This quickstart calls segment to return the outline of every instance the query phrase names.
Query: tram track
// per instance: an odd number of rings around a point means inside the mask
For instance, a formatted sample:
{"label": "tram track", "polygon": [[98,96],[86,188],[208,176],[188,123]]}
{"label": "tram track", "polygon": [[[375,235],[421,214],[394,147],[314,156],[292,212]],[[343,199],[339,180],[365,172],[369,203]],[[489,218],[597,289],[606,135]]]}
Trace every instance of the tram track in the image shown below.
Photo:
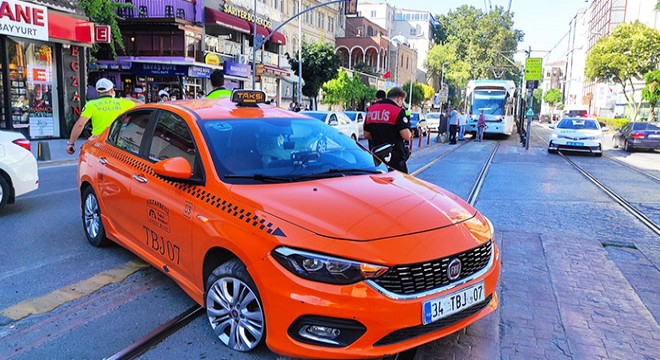
{"label": "tram track", "polygon": [[[558,155],[568,163],[586,178],[594,184],[601,190],[643,224],[657,235],[660,236],[660,226],[648,217],[645,213],[634,206],[622,196],[613,190],[581,166],[572,160],[562,151],[558,151]],[[657,177],[649,173],[634,167],[624,162],[607,155],[606,158],[614,162],[638,173],[656,182],[660,182],[660,178]],[[548,142],[537,133],[537,137],[543,141],[547,146]]]}

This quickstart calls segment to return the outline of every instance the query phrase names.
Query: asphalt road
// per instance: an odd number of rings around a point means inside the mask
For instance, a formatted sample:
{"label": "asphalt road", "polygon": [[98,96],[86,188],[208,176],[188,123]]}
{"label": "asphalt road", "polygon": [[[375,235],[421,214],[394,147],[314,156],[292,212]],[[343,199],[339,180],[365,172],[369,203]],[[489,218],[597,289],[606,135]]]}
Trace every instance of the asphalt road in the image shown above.
{"label": "asphalt road", "polygon": [[[469,358],[473,359],[586,358],[656,358],[660,356],[660,292],[654,284],[660,284],[660,239],[621,208],[558,155],[548,155],[543,141],[549,130],[535,124],[530,149],[525,151],[515,135],[501,141],[475,206],[494,222],[503,265],[499,291],[501,303],[498,312],[458,333],[419,348],[415,359]],[[0,358],[31,359],[105,358],[129,345],[194,304],[172,281],[156,270],[140,263],[134,256],[117,246],[101,249],[91,247],[83,235],[75,175],[77,165],[60,165],[40,168],[40,190],[23,197],[0,213],[0,310]],[[657,181],[617,162],[622,161],[660,178],[660,153],[627,153],[609,148],[603,158],[575,155],[568,156],[647,213],[657,224],[660,220],[660,194]],[[479,171],[497,140],[490,139],[481,143],[467,141],[458,145],[434,144],[415,149],[408,165],[412,173],[442,155],[438,162],[416,175],[466,198]],[[263,347],[249,354],[228,351],[215,339],[205,317],[200,317],[143,355],[142,359],[282,359]]]}

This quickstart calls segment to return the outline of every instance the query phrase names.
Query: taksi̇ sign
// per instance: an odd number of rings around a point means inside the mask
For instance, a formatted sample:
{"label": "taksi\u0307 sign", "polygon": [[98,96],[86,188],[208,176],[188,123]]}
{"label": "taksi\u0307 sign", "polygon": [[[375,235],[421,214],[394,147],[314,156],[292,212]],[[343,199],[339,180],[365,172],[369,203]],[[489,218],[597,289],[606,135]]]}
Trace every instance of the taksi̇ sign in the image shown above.
{"label": "taksi\u0307 sign", "polygon": [[533,80],[542,80],[542,58],[526,58],[525,69],[524,80],[528,81]]}
{"label": "taksi\u0307 sign", "polygon": [[0,34],[47,41],[49,37],[48,28],[48,13],[46,7],[18,0],[4,0],[0,2]]}

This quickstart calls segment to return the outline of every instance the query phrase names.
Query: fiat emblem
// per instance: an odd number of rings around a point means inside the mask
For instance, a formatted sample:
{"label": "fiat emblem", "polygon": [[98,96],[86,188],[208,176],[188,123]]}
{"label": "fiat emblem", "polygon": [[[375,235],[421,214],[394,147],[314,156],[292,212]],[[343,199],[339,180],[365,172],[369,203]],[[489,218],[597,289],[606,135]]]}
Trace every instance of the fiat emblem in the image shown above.
{"label": "fiat emblem", "polygon": [[447,270],[447,276],[449,280],[454,280],[458,279],[461,273],[462,266],[461,262],[458,258],[454,258],[454,259],[450,261]]}

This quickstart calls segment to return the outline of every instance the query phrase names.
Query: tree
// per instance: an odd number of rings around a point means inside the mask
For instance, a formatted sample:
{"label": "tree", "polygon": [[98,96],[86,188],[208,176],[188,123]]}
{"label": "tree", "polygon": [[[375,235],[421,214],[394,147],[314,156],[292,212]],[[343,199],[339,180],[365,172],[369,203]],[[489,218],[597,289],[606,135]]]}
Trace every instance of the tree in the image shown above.
{"label": "tree", "polygon": [[361,79],[357,73],[354,73],[352,78],[348,76],[347,70],[342,70],[338,73],[337,77],[323,84],[322,88],[324,95],[321,103],[333,105],[341,105],[345,108],[355,108],[363,99],[372,100],[374,99],[376,90],[362,83]]}
{"label": "tree", "polygon": [[601,38],[587,55],[585,67],[585,75],[588,80],[595,80],[601,82],[613,82],[621,86],[628,105],[632,108],[633,121],[637,118],[642,101],[636,102],[633,95],[636,91],[634,79],[642,79],[644,75],[657,69],[660,55],[660,31],[651,28],[635,20],[634,23],[619,24],[614,30],[611,36]]}
{"label": "tree", "polygon": [[[411,109],[413,106],[421,104],[424,100],[424,90],[421,85],[422,84],[417,83],[413,83],[412,92],[412,104],[407,104]],[[410,90],[410,82],[406,82],[402,87],[403,90],[406,91],[407,95],[405,102],[408,103],[410,96],[409,92]]]}
{"label": "tree", "polygon": [[648,73],[644,76],[646,87],[642,91],[642,97],[649,102],[650,108],[649,117],[649,121],[655,121],[656,114],[655,113],[655,108],[660,100],[660,69],[652,72]]}
{"label": "tree", "polygon": [[549,89],[543,96],[543,100],[550,106],[551,110],[551,114],[554,114],[554,106],[561,102],[562,98],[562,92],[558,89]]}
{"label": "tree", "polygon": [[537,88],[533,90],[534,106],[533,106],[537,114],[541,112],[540,111],[542,104],[543,95],[543,91],[541,88]]}
{"label": "tree", "polygon": [[[312,100],[312,108],[317,109],[317,100],[319,92],[323,84],[337,76],[340,63],[339,57],[335,54],[332,46],[322,42],[310,44],[303,42],[302,47],[302,74],[305,84],[302,89],[302,93],[307,96]],[[296,75],[298,75],[298,59],[297,52],[294,57],[287,56],[289,62]]]}
{"label": "tree", "polygon": [[[117,55],[116,46],[123,50],[125,50],[120,28],[118,22],[120,18],[117,14],[117,10],[123,8],[136,8],[131,3],[123,3],[110,0],[80,0],[79,7],[89,18],[93,22],[97,24],[108,25],[110,26],[113,41],[109,45],[115,59]],[[92,48],[92,54],[95,54],[99,49],[96,43]]]}

